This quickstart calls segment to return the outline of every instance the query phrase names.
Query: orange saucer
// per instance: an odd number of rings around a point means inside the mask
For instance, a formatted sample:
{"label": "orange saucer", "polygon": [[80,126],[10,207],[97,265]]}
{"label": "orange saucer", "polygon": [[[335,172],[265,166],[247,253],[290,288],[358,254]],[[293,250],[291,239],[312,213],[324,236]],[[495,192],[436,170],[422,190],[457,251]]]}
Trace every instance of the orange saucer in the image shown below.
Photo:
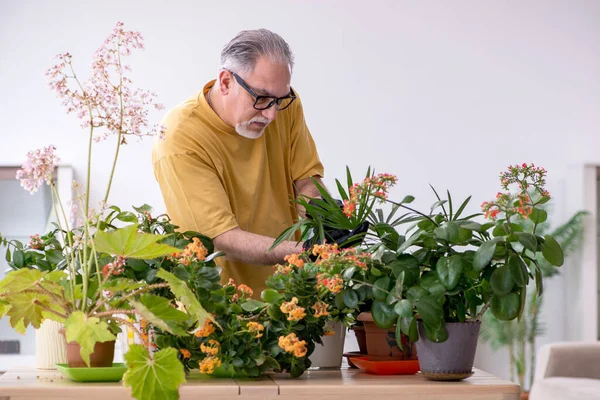
{"label": "orange saucer", "polygon": [[409,375],[417,373],[420,369],[418,360],[376,360],[372,359],[368,356],[362,357],[352,357],[351,360],[361,371],[371,374],[382,375]]}

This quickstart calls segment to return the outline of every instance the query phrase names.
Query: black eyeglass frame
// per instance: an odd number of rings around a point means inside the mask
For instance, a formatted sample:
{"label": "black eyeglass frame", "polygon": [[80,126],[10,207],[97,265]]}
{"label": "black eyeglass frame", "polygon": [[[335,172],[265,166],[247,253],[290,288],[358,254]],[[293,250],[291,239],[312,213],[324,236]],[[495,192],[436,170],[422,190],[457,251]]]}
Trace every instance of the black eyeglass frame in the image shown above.
{"label": "black eyeglass frame", "polygon": [[[265,110],[270,108],[277,103],[277,110],[280,111],[285,109],[289,107],[297,97],[294,92],[292,88],[290,88],[290,94],[286,96],[278,98],[272,96],[268,96],[258,95],[236,72],[229,71],[234,77],[240,86],[246,90],[255,100],[253,108],[257,110]],[[264,99],[273,99],[264,107],[258,107],[257,103]],[[283,108],[279,108],[283,101],[290,99],[292,100]]]}

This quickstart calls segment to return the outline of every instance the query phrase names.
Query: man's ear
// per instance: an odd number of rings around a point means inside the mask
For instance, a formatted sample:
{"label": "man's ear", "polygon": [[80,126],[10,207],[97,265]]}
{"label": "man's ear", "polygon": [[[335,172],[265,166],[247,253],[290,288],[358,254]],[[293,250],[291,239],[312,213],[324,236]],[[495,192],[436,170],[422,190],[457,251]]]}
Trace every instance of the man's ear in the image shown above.
{"label": "man's ear", "polygon": [[225,70],[221,70],[218,76],[218,80],[219,84],[218,89],[220,91],[221,95],[227,95],[231,91],[233,84],[233,77],[231,73],[229,71]]}

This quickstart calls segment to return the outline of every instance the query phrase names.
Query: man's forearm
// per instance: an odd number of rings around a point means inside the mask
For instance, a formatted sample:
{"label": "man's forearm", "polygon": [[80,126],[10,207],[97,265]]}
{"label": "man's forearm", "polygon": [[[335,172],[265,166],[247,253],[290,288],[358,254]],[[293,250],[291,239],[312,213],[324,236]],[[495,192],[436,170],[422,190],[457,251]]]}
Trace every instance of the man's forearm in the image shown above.
{"label": "man's forearm", "polygon": [[[313,181],[313,178],[307,178],[295,182],[296,194],[297,198],[301,196],[312,198],[321,198],[320,192]],[[305,217],[305,209],[300,204],[296,204],[296,209],[298,213],[301,217]],[[325,187],[321,179],[315,176],[314,179],[321,187],[325,188]]]}
{"label": "man's forearm", "polygon": [[284,262],[284,257],[290,254],[302,252],[302,243],[297,244],[292,241],[285,241],[269,252],[267,251],[273,243],[274,239],[269,237],[244,231],[239,228],[234,228],[214,238],[215,247],[219,250],[224,252],[226,259],[252,264],[265,265],[272,265]]}

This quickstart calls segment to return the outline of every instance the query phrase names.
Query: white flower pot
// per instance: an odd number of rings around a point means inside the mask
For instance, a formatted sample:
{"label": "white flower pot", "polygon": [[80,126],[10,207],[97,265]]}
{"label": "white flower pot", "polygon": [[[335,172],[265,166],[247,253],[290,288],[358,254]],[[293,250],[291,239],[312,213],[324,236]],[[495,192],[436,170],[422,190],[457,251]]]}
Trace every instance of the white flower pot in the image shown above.
{"label": "white flower pot", "polygon": [[311,368],[341,368],[346,329],[341,322],[328,321],[327,325],[329,330],[333,330],[335,334],[331,336],[326,336],[322,337],[323,345],[316,343],[314,351],[309,358],[311,362]]}
{"label": "white flower pot", "polygon": [[36,364],[36,369],[42,369],[55,370],[57,363],[67,363],[66,346],[66,338],[58,332],[63,326],[62,324],[51,320],[45,320],[35,332]]}

